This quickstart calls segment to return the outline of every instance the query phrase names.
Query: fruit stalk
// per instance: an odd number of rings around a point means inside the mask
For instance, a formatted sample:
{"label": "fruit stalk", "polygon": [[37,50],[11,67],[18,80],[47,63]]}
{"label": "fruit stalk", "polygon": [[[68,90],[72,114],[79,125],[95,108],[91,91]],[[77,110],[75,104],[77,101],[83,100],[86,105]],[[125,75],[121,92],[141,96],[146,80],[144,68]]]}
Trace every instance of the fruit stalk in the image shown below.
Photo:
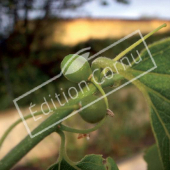
{"label": "fruit stalk", "polygon": [[113,59],[113,61],[117,61],[130,51],[140,44],[141,43],[152,35],[157,32],[164,27],[168,26],[167,25],[165,22],[164,24],[160,26],[146,35],[142,38],[133,44],[125,50],[123,51]]}

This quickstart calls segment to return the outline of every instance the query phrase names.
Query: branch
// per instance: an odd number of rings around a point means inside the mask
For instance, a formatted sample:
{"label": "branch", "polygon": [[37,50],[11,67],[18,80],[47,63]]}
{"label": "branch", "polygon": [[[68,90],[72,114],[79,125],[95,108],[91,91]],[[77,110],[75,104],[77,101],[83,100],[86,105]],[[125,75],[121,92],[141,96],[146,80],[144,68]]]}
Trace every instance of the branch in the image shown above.
{"label": "branch", "polygon": [[[15,147],[0,161],[0,169],[3,170],[8,170],[11,168],[23,157],[34,147],[41,141],[46,137],[52,133],[56,131],[56,129],[57,125],[55,126],[50,128],[41,134],[32,138],[28,135]],[[86,88],[83,89],[85,93],[79,93],[78,98],[73,100],[73,99],[69,101],[69,102],[67,105],[57,109],[58,111],[58,112],[53,114],[47,119],[43,122],[34,130],[33,130],[32,134],[35,134],[41,131],[58,121],[64,118],[70,114],[74,109],[70,109],[64,110],[64,107],[66,107],[77,104],[81,99],[90,95],[96,92],[97,90],[97,89],[93,84],[89,84],[89,89],[91,90],[87,90]],[[114,83],[113,82],[117,80],[117,77],[119,80],[119,77],[115,76],[114,76],[112,80],[111,79],[109,80],[106,79],[105,83],[103,83],[103,87],[109,86]]]}

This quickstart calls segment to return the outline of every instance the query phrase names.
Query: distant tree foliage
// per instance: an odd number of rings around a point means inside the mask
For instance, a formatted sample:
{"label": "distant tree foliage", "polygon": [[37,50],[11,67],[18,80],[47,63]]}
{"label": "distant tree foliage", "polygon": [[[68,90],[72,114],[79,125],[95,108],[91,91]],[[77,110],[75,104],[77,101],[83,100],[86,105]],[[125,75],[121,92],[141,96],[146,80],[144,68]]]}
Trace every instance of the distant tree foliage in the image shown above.
{"label": "distant tree foliage", "polygon": [[[59,62],[62,57],[68,54],[70,49],[66,47],[62,47],[58,46],[50,49],[46,49],[43,42],[52,32],[52,26],[50,20],[55,22],[59,19],[64,18],[64,12],[69,11],[73,11],[82,6],[94,0],[0,0],[0,70],[2,70],[0,73],[0,79],[4,81],[0,81],[0,102],[4,108],[8,107],[13,104],[12,100],[16,97],[27,91],[46,80],[50,77],[53,76],[53,72],[57,72],[59,68],[55,67],[53,63]],[[98,2],[102,5],[109,5],[108,0],[100,0],[96,2]],[[122,3],[126,3],[126,0],[113,0],[113,1]],[[49,27],[49,32],[45,33],[44,30]],[[24,81],[24,78],[27,78],[27,82]],[[30,26],[32,22],[34,26]],[[47,57],[47,53],[49,57],[51,58]],[[58,55],[56,56],[57,51]]]}
{"label": "distant tree foliage", "polygon": [[[15,25],[18,21],[19,20],[24,20],[23,28],[24,26],[25,30],[27,27],[29,18],[35,17],[34,18],[34,19],[38,18],[42,20],[54,17],[60,18],[63,17],[63,13],[67,10],[74,10],[79,7],[80,7],[86,3],[88,3],[92,1],[93,0],[0,0],[0,33],[2,38],[3,34],[7,37],[8,33],[12,31]],[[112,0],[119,3],[129,4],[128,3],[130,2],[127,0]],[[103,5],[109,4],[108,0],[102,0],[98,1]]]}

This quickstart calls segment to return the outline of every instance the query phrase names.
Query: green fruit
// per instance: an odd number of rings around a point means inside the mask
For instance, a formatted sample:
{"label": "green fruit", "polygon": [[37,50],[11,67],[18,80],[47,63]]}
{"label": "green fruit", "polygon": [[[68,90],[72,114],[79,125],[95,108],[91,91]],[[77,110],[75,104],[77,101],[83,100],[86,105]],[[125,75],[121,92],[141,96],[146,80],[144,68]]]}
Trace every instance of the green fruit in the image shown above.
{"label": "green fruit", "polygon": [[92,71],[88,62],[84,57],[78,55],[70,54],[65,57],[61,63],[61,69],[63,73],[64,76],[69,80],[73,82],[77,82],[76,83],[80,82],[84,80],[85,81],[87,81],[89,77],[92,73]]}
{"label": "green fruit", "polygon": [[[101,100],[100,100],[96,102],[84,109],[79,113],[83,120],[89,123],[96,123],[100,121],[106,116],[107,112],[107,110],[105,102],[102,98]],[[89,96],[83,99],[82,100],[80,103],[82,107],[85,106],[86,106],[91,103],[98,99],[98,97],[93,95],[91,96]]]}

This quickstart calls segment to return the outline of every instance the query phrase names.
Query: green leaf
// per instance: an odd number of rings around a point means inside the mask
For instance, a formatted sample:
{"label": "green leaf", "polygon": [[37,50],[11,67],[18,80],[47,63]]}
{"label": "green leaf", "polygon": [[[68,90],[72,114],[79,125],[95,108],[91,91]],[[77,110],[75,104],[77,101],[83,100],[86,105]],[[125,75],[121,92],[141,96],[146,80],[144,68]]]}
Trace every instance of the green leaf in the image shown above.
{"label": "green leaf", "polygon": [[76,170],[76,169],[71,166],[67,161],[63,159],[60,163],[60,169],[59,168],[59,163],[57,163],[51,166],[48,170]]}
{"label": "green leaf", "polygon": [[146,161],[148,166],[147,169],[148,170],[163,170],[162,162],[161,161],[159,156],[158,149],[156,145],[154,145],[150,147],[146,152],[144,156],[145,161]]}
{"label": "green leaf", "polygon": [[[134,82],[144,93],[145,97],[147,97],[149,101],[150,107],[150,111],[151,123],[152,127],[156,140],[161,161],[162,161],[165,170],[170,170],[170,38],[157,42],[150,46],[149,47],[149,48],[157,66],[158,67],[140,78]],[[144,50],[141,54],[142,62],[138,64],[133,67],[134,70],[130,71],[133,76],[135,77],[148,70],[148,69],[153,67],[153,64],[146,50]]]}
{"label": "green leaf", "polygon": [[[110,157],[105,160],[106,159],[103,159],[102,155],[97,155],[91,154],[93,155],[86,155],[81,161],[76,163],[74,167],[65,160],[63,159],[60,164],[60,170],[76,170],[75,166],[76,167],[78,168],[76,169],[85,170],[118,170],[118,168],[114,161]],[[59,170],[59,163],[55,163],[57,164],[52,165],[48,170]],[[106,161],[106,163],[102,163],[105,161]]]}
{"label": "green leaf", "polygon": [[91,169],[96,170],[100,170],[98,169],[102,170],[105,170],[105,167],[103,163],[104,159],[103,160],[102,155],[95,155],[91,154],[93,155],[87,155],[79,162],[77,164],[78,167],[83,170],[93,170]]}
{"label": "green leaf", "polygon": [[116,164],[112,158],[108,157],[106,160],[106,166],[107,170],[118,170],[118,168]]}

